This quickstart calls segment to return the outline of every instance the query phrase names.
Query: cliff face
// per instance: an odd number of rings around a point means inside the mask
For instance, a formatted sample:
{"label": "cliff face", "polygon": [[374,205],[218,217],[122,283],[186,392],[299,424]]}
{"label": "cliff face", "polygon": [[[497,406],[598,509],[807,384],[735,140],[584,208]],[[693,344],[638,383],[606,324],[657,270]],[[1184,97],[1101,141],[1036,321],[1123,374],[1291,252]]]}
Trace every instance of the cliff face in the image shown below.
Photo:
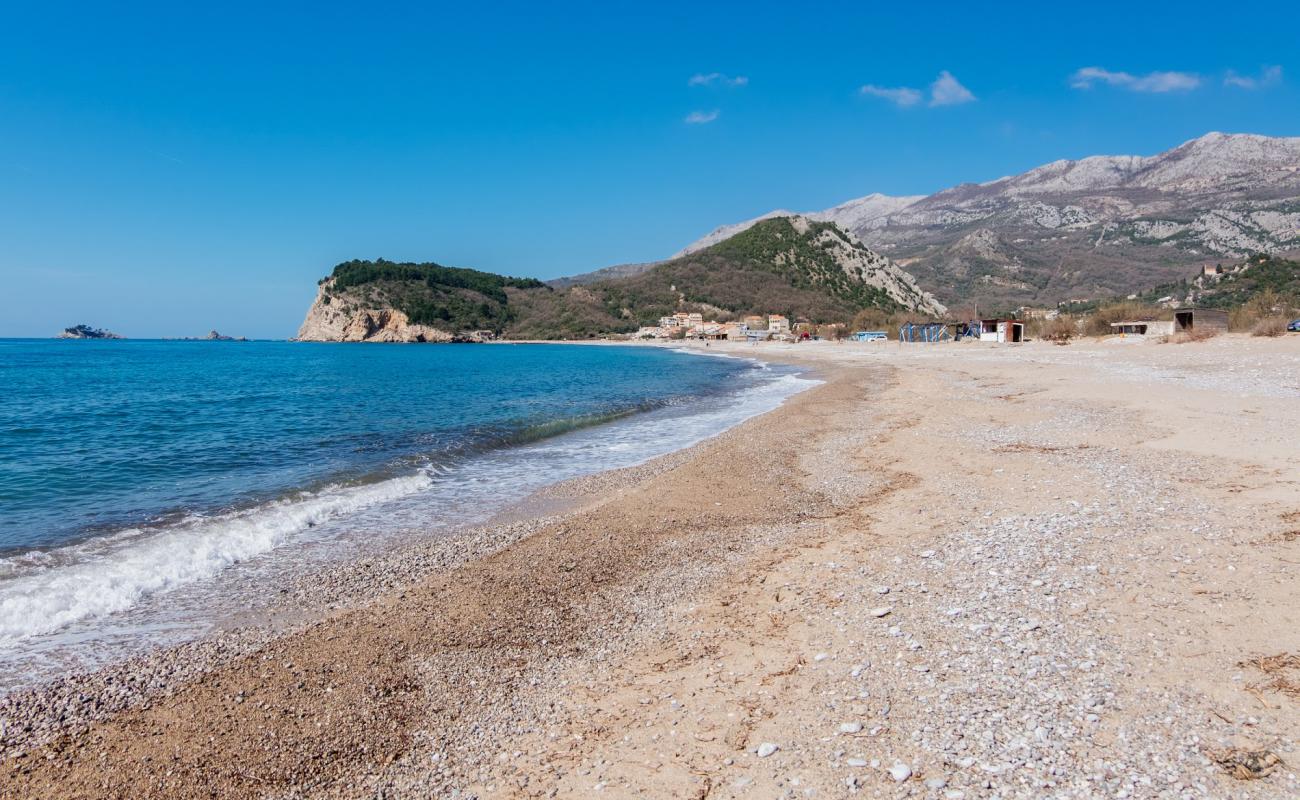
{"label": "cliff face", "polygon": [[407,313],[388,307],[367,307],[363,300],[351,292],[333,293],[334,279],[330,278],[321,284],[317,296],[300,327],[296,338],[301,341],[356,342],[451,342],[453,337],[450,333],[424,325],[410,323]]}
{"label": "cliff face", "polygon": [[[881,290],[895,303],[907,310],[935,317],[943,316],[947,309],[929,293],[922,291],[911,274],[888,259],[866,247],[856,236],[840,227],[825,228],[813,233],[809,219],[797,216],[792,218],[792,226],[801,236],[812,236],[812,241],[819,250],[827,254],[849,279]],[[796,257],[793,249],[788,252],[791,259]]]}

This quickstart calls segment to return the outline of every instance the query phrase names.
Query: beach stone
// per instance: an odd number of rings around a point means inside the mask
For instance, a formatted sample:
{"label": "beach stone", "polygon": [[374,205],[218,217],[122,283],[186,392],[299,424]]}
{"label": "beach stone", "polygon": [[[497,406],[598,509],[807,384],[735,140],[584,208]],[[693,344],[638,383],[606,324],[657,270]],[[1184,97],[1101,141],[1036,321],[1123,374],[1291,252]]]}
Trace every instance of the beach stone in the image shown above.
{"label": "beach stone", "polygon": [[896,782],[900,783],[909,779],[912,774],[912,770],[910,766],[905,763],[897,760],[888,770],[890,777]]}
{"label": "beach stone", "polygon": [[777,752],[781,748],[777,744],[769,742],[763,742],[756,749],[756,755],[760,758],[766,758]]}
{"label": "beach stone", "polygon": [[892,607],[879,607],[871,610],[871,616],[877,618],[881,618],[889,615],[892,611]]}
{"label": "beach stone", "polygon": [[844,734],[855,734],[861,731],[863,726],[860,722],[848,722],[846,723],[842,723],[839,727],[839,731]]}

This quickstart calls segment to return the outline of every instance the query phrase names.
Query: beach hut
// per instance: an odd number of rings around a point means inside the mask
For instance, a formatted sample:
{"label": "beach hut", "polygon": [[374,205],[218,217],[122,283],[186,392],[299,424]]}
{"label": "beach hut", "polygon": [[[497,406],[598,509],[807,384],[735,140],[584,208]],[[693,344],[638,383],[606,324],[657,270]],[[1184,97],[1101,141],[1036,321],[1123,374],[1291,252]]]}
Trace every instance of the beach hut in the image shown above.
{"label": "beach hut", "polygon": [[953,341],[948,324],[938,322],[916,323],[908,322],[900,326],[899,333],[899,343],[932,343]]}
{"label": "beach hut", "polygon": [[1174,327],[1177,331],[1208,330],[1219,332],[1228,332],[1228,312],[1219,309],[1189,308],[1175,311]]}
{"label": "beach hut", "polygon": [[995,318],[979,320],[970,327],[977,327],[978,339],[983,342],[1010,343],[1019,343],[1024,341],[1024,324],[1013,319],[1003,319]]}
{"label": "beach hut", "polygon": [[1174,332],[1174,320],[1132,320],[1111,323],[1112,333],[1127,336],[1168,336]]}

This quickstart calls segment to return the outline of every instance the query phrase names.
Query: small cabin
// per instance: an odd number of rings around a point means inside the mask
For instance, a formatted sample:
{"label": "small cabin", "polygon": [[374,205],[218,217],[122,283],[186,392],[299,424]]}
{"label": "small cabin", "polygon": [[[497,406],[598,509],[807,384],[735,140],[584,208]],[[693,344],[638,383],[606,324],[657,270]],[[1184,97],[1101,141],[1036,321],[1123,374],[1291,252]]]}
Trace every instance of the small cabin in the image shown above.
{"label": "small cabin", "polygon": [[1124,336],[1167,336],[1173,333],[1175,323],[1171,320],[1133,320],[1110,323],[1112,333]]}
{"label": "small cabin", "polygon": [[1218,332],[1228,332],[1228,315],[1226,311],[1215,309],[1189,308],[1177,310],[1175,314],[1174,326],[1177,331],[1210,330]]}
{"label": "small cabin", "polygon": [[971,335],[978,333],[978,341],[1002,343],[1019,343],[1024,341],[1024,324],[1013,319],[982,319],[969,326],[968,330],[977,326],[977,330],[970,330]]}

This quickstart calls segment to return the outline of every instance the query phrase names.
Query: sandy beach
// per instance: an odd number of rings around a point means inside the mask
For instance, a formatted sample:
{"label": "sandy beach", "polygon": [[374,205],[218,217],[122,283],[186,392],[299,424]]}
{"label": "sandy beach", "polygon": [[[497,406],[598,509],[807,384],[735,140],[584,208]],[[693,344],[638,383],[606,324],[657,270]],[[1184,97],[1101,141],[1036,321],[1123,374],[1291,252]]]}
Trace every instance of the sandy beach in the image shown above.
{"label": "sandy beach", "polygon": [[488,528],[339,569],[285,592],[287,599],[334,607],[317,620],[281,622],[275,634],[256,627],[5,699],[0,708],[0,796],[20,798],[815,797],[991,797],[1300,797],[1300,601],[1300,336],[1264,340],[1235,335],[1186,344],[1122,341],[1021,345],[711,344],[711,351],[806,365],[823,384],[713,439],[643,465],[556,485]]}

